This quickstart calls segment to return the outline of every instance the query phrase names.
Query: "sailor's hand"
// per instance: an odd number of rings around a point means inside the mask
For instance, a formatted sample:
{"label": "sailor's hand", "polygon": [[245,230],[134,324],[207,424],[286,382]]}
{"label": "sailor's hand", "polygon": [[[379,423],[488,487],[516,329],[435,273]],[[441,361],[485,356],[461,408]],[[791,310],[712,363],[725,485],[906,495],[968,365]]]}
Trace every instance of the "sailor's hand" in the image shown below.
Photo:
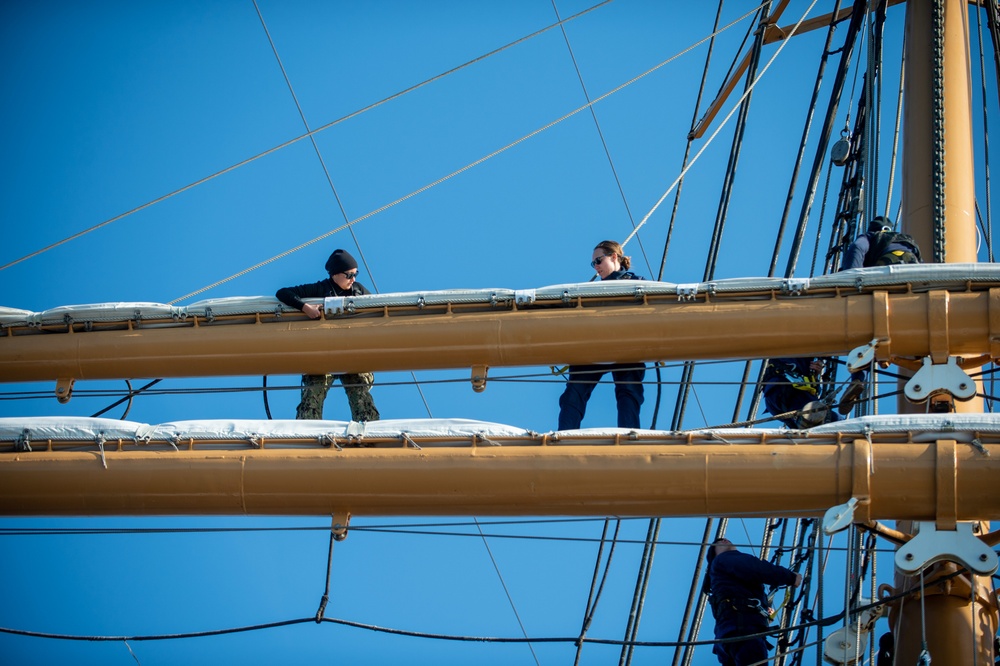
{"label": "sailor's hand", "polygon": [[319,307],[313,304],[309,303],[305,303],[302,308],[302,312],[306,314],[309,318],[314,319],[318,319],[321,315],[321,311]]}
{"label": "sailor's hand", "polygon": [[795,575],[795,579],[792,585],[795,587],[801,585],[803,578],[801,574],[797,573]]}

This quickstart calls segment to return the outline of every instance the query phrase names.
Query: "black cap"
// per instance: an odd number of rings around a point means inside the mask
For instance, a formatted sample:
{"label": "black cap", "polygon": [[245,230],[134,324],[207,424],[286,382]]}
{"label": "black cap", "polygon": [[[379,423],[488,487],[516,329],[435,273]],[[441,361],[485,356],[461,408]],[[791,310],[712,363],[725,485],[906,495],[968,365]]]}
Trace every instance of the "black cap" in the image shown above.
{"label": "black cap", "polygon": [[894,226],[892,222],[889,218],[882,216],[878,216],[871,220],[868,225],[868,232],[878,232],[887,227],[890,229]]}
{"label": "black cap", "polygon": [[325,265],[326,270],[330,275],[341,273],[358,268],[358,264],[351,254],[342,249],[336,249],[330,256]]}

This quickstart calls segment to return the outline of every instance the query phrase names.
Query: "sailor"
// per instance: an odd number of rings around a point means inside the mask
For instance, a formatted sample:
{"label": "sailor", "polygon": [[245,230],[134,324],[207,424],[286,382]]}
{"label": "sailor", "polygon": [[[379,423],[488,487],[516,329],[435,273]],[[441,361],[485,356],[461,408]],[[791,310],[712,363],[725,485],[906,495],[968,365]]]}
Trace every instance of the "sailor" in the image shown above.
{"label": "sailor", "polygon": [[[567,430],[580,428],[586,409],[587,402],[602,376],[611,371],[614,382],[617,407],[617,427],[633,429],[640,429],[640,408],[643,402],[643,381],[646,369],[643,363],[616,364],[612,363],[587,365],[570,365],[567,385],[559,400],[560,410],[558,420],[558,430]],[[642,280],[643,278],[629,271],[631,258],[624,255],[622,246],[615,241],[604,240],[594,248],[590,264],[602,280]]]}
{"label": "sailor", "polygon": [[[370,392],[374,380],[373,373],[347,373],[339,374],[302,375],[301,400],[296,411],[296,419],[322,419],[324,402],[329,389],[335,379],[339,379],[346,392],[350,407],[352,420],[365,422],[379,420],[380,416]],[[324,264],[329,277],[318,282],[279,289],[276,294],[277,299],[287,306],[300,310],[312,319],[318,319],[322,314],[320,306],[305,302],[304,298],[322,298],[334,296],[353,296],[369,294],[368,290],[357,281],[358,263],[346,250],[336,249]]]}
{"label": "sailor", "polygon": [[841,270],[846,270],[856,268],[900,264],[921,263],[919,247],[911,236],[893,231],[893,222],[886,217],[880,216],[870,220],[866,233],[858,237],[846,249]]}
{"label": "sailor", "polygon": [[829,407],[825,381],[823,375],[827,360],[820,358],[778,358],[769,360],[763,376],[763,394],[766,411],[778,417],[780,421],[790,428],[801,429],[840,420],[839,416]]}
{"label": "sailor", "polygon": [[[770,609],[763,586],[799,586],[803,580],[801,574],[741,552],[728,539],[719,538],[708,548],[707,565],[702,591],[710,595],[709,599],[715,621],[715,639],[721,639],[757,634],[768,630]],[[740,641],[722,642],[714,644],[713,650],[722,666],[741,666],[766,662],[769,645],[763,636],[759,636]]]}
{"label": "sailor", "polygon": [[[879,215],[870,221],[866,232],[849,245],[845,251],[841,270],[865,267],[920,263],[921,259],[919,247],[914,239],[906,234],[895,232],[893,222],[888,218]],[[864,392],[867,375],[866,370],[860,370],[851,374],[851,378],[838,404],[839,414],[847,415]]]}

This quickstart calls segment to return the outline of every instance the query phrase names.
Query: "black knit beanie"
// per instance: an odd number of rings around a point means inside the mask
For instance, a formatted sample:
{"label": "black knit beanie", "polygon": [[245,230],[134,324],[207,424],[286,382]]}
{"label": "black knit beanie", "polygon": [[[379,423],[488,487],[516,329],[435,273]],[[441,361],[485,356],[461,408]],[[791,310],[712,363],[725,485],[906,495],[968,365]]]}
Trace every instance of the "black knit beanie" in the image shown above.
{"label": "black knit beanie", "polygon": [[358,268],[358,264],[351,254],[342,249],[336,249],[330,256],[325,265],[326,270],[330,275],[341,273]]}

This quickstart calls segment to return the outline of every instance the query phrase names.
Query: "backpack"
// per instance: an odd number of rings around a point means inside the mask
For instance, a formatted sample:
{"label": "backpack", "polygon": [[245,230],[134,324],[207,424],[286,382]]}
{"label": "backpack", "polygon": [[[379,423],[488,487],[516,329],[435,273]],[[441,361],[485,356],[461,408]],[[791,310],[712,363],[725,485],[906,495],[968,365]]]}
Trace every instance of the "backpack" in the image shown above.
{"label": "backpack", "polygon": [[[881,231],[867,234],[869,241],[869,248],[865,255],[863,262],[864,267],[902,263],[921,263],[920,251],[916,242],[910,235],[891,231]],[[905,251],[900,255],[894,255],[889,248],[894,244],[901,245],[907,247],[909,251]]]}

